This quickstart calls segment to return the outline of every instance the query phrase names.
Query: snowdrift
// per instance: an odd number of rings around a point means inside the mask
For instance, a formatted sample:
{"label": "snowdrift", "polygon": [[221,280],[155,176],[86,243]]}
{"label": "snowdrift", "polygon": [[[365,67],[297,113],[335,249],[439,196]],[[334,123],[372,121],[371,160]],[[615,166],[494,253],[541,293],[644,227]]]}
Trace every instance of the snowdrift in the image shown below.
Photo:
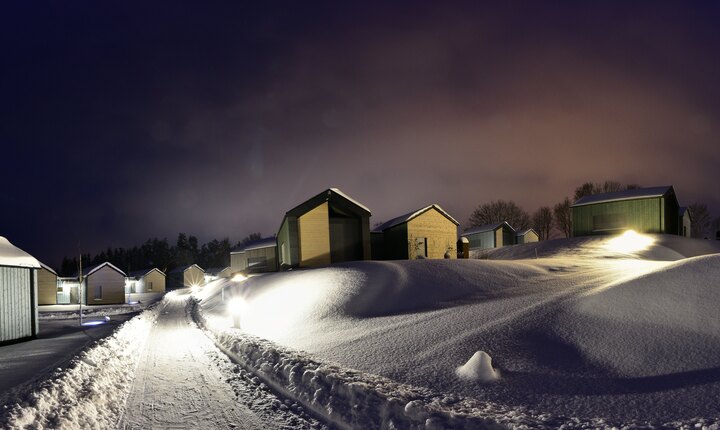
{"label": "snowdrift", "polygon": [[[221,281],[205,288],[201,305],[208,319],[219,319],[230,325],[226,304],[231,297],[243,297],[245,308],[240,321],[244,332],[296,350],[305,350],[321,363],[331,363],[399,383],[465,399],[500,410],[515,407],[517,420],[510,420],[502,413],[481,415],[512,426],[531,421],[533,427],[594,423],[589,426],[713,425],[720,415],[720,340],[717,311],[720,300],[719,254],[684,259],[686,254],[703,254],[716,248],[706,241],[655,236],[652,244],[634,253],[609,251],[605,238],[581,238],[537,244],[549,254],[536,260],[532,244],[497,250],[489,260],[434,260],[348,263],[321,269],[262,275],[241,282]],[[487,352],[501,377],[492,383],[458,376],[456,370],[467,363],[479,351]],[[502,252],[513,261],[494,260]],[[255,359],[249,366],[263,366]],[[529,252],[532,258],[522,259]]]}

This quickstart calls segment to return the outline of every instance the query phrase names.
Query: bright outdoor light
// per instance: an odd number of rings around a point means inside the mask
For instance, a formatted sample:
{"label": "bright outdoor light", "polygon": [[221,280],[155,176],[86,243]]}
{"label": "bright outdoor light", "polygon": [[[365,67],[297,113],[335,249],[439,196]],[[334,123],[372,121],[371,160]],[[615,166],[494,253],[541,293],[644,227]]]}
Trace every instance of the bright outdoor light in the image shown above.
{"label": "bright outdoor light", "polygon": [[654,239],[652,237],[638,233],[632,230],[629,230],[618,236],[608,240],[605,244],[605,248],[610,251],[619,253],[630,254],[638,252],[649,248],[654,243]]}
{"label": "bright outdoor light", "polygon": [[246,301],[242,298],[234,298],[228,302],[227,307],[229,313],[233,320],[233,327],[237,328],[241,328],[241,320],[242,316],[246,311],[247,306]]}
{"label": "bright outdoor light", "polygon": [[239,273],[238,273],[234,275],[231,280],[234,282],[241,282],[247,279],[247,277]]}
{"label": "bright outdoor light", "polygon": [[195,284],[194,283],[191,287],[191,291],[192,293],[196,293],[199,292],[200,288],[199,285]]}
{"label": "bright outdoor light", "polygon": [[85,326],[94,326],[103,324],[107,321],[101,320],[95,320],[97,321],[93,321],[83,322],[82,325]]}

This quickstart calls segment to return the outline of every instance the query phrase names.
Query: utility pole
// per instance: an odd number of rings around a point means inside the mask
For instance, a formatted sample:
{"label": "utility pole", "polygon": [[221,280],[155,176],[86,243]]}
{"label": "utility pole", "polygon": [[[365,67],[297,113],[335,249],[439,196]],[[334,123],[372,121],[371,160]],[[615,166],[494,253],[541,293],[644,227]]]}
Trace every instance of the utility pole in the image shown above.
{"label": "utility pole", "polygon": [[83,287],[82,282],[83,284],[82,261],[82,253],[78,244],[79,260],[78,259],[79,264],[78,276],[79,284],[78,288],[79,296],[79,318],[80,324],[82,327],[83,321],[82,307],[83,295]]}

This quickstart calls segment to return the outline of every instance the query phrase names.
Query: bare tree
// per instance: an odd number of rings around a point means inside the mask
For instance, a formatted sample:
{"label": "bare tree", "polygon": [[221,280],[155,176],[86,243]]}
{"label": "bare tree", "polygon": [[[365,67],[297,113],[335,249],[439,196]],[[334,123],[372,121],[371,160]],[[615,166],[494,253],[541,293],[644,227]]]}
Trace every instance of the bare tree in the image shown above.
{"label": "bare tree", "polygon": [[640,188],[640,185],[636,184],[632,184],[624,185],[617,181],[607,180],[601,184],[600,183],[586,182],[576,188],[574,192],[574,199],[576,201],[585,196],[602,193],[622,191],[627,190]]}
{"label": "bare tree", "polygon": [[469,219],[469,226],[472,227],[506,221],[514,228],[519,230],[529,228],[530,226],[530,217],[528,213],[512,201],[499,200],[480,205],[474,210]]}
{"label": "bare tree", "polygon": [[563,201],[555,205],[553,211],[555,222],[555,226],[567,237],[571,237],[572,233],[572,216],[571,207],[572,203],[569,198],[565,198]]}
{"label": "bare tree", "polygon": [[692,238],[707,238],[707,231],[711,223],[711,216],[706,204],[700,202],[696,202],[688,206],[692,217],[691,234]]}
{"label": "bare tree", "polygon": [[601,192],[613,192],[622,191],[626,189],[628,189],[619,182],[615,181],[606,180],[602,185],[601,187],[596,187],[601,189],[600,193]]}
{"label": "bare tree", "polygon": [[586,182],[576,188],[574,192],[574,200],[576,201],[583,197],[599,193],[597,185],[591,182]]}
{"label": "bare tree", "polygon": [[553,212],[551,208],[546,206],[542,206],[536,210],[532,217],[532,222],[533,228],[537,231],[540,240],[546,240],[549,238],[553,225]]}

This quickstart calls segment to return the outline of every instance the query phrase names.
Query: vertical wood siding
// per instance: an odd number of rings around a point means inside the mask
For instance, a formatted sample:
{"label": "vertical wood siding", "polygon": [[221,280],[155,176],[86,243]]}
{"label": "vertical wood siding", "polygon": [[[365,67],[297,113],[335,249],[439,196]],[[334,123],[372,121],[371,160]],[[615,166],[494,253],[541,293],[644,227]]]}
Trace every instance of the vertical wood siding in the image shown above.
{"label": "vertical wood siding", "polygon": [[298,231],[300,250],[300,267],[315,267],[327,265],[331,264],[328,203],[326,201],[298,218]]}
{"label": "vertical wood siding", "polygon": [[0,342],[28,337],[33,335],[33,315],[36,311],[32,299],[32,291],[34,287],[31,283],[30,273],[32,269],[0,266]]}
{"label": "vertical wood siding", "polygon": [[196,285],[204,285],[204,272],[200,270],[197,266],[192,266],[184,271],[183,278],[184,286],[189,287]]}
{"label": "vertical wood siding", "polygon": [[52,305],[57,304],[57,276],[51,272],[43,268],[42,268],[37,271],[38,283],[38,303],[41,305]]}
{"label": "vertical wood siding", "polygon": [[[662,233],[664,223],[663,218],[664,206],[662,198],[648,198],[642,199],[600,203],[572,208],[573,236],[581,236],[611,233],[629,229],[645,233]],[[614,231],[603,231],[596,229],[594,218],[603,216],[617,216],[622,217],[622,223]]]}
{"label": "vertical wood siding", "polygon": [[443,259],[448,249],[453,249],[450,253],[450,258],[457,258],[455,250],[457,239],[457,226],[450,220],[435,209],[431,209],[418,216],[408,222],[408,234],[412,237],[422,237],[427,238],[427,258],[432,259]]}
{"label": "vertical wood siding", "polygon": [[[105,304],[120,304],[125,303],[125,278],[122,274],[107,266],[105,266],[85,278],[84,303],[88,305]],[[98,285],[102,287],[102,298],[98,299],[95,298],[95,289]]]}

